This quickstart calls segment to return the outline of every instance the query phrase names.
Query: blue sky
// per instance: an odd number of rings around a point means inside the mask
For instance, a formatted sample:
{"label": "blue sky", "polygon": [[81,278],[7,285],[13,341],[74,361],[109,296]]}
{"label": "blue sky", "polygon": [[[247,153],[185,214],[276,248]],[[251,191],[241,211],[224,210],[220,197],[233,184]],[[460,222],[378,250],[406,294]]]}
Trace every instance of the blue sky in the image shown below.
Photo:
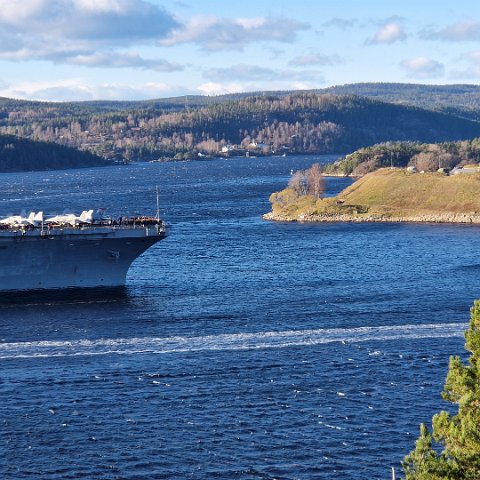
{"label": "blue sky", "polygon": [[318,88],[357,82],[400,82],[434,84],[480,83],[480,2],[476,0],[255,0],[0,0],[0,97],[61,101],[82,100],[133,100],[197,94],[214,95],[239,91]]}

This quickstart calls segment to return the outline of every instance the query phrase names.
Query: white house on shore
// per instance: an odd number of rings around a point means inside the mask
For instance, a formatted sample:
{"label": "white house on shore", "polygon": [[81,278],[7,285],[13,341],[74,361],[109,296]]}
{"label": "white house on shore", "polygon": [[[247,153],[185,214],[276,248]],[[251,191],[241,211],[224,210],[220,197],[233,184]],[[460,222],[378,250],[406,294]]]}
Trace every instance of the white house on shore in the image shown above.
{"label": "white house on shore", "polygon": [[234,150],[234,147],[231,145],[230,144],[223,146],[221,149],[221,153],[228,153]]}
{"label": "white house on shore", "polygon": [[271,149],[272,147],[272,145],[260,142],[252,141],[248,146],[249,149],[255,149],[262,150]]}

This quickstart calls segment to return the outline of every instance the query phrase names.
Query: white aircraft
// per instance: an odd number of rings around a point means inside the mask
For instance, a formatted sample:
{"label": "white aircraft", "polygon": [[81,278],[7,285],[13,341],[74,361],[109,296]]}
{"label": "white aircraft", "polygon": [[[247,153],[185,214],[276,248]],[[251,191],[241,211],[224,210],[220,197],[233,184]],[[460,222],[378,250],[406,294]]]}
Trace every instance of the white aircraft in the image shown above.
{"label": "white aircraft", "polygon": [[57,215],[53,217],[45,219],[45,223],[51,223],[59,225],[67,225],[75,226],[84,223],[93,223],[93,210],[89,210],[87,211],[83,211],[79,217],[74,214],[69,214]]}
{"label": "white aircraft", "polygon": [[30,225],[32,226],[36,226],[40,225],[43,221],[43,212],[38,212],[36,215],[35,212],[31,212],[28,217],[23,216],[26,214],[11,216],[0,220],[0,224],[12,226],[26,226]]}

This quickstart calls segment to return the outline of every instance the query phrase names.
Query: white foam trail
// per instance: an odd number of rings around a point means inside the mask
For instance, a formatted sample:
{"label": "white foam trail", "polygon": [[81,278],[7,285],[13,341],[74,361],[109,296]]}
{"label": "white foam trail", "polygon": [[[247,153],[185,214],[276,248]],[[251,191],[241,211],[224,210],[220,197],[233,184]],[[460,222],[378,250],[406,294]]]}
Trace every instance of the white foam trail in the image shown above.
{"label": "white foam trail", "polygon": [[139,354],[143,353],[156,354],[225,350],[247,350],[277,348],[286,348],[294,346],[312,346],[337,342],[352,343],[371,341],[384,341],[408,339],[441,338],[463,335],[467,325],[463,323],[410,325],[305,330],[294,330],[250,333],[228,334],[189,337],[185,336],[163,337],[116,338],[88,340],[23,342],[13,343],[0,343],[0,359],[61,357],[118,354]]}

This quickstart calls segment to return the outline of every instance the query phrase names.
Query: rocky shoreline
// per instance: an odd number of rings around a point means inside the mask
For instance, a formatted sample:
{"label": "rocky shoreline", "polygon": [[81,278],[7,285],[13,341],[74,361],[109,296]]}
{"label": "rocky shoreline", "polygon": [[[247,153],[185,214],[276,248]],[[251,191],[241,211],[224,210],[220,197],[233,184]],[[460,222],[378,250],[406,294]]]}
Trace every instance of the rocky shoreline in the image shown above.
{"label": "rocky shoreline", "polygon": [[342,213],[334,214],[324,214],[320,215],[316,214],[302,214],[297,217],[291,217],[283,215],[274,214],[272,211],[262,216],[264,220],[283,222],[317,223],[333,223],[338,222],[359,223],[363,222],[368,223],[431,223],[454,224],[480,224],[480,214],[475,212],[467,213],[428,213],[410,216],[406,215],[385,215],[363,214],[346,214]]}

